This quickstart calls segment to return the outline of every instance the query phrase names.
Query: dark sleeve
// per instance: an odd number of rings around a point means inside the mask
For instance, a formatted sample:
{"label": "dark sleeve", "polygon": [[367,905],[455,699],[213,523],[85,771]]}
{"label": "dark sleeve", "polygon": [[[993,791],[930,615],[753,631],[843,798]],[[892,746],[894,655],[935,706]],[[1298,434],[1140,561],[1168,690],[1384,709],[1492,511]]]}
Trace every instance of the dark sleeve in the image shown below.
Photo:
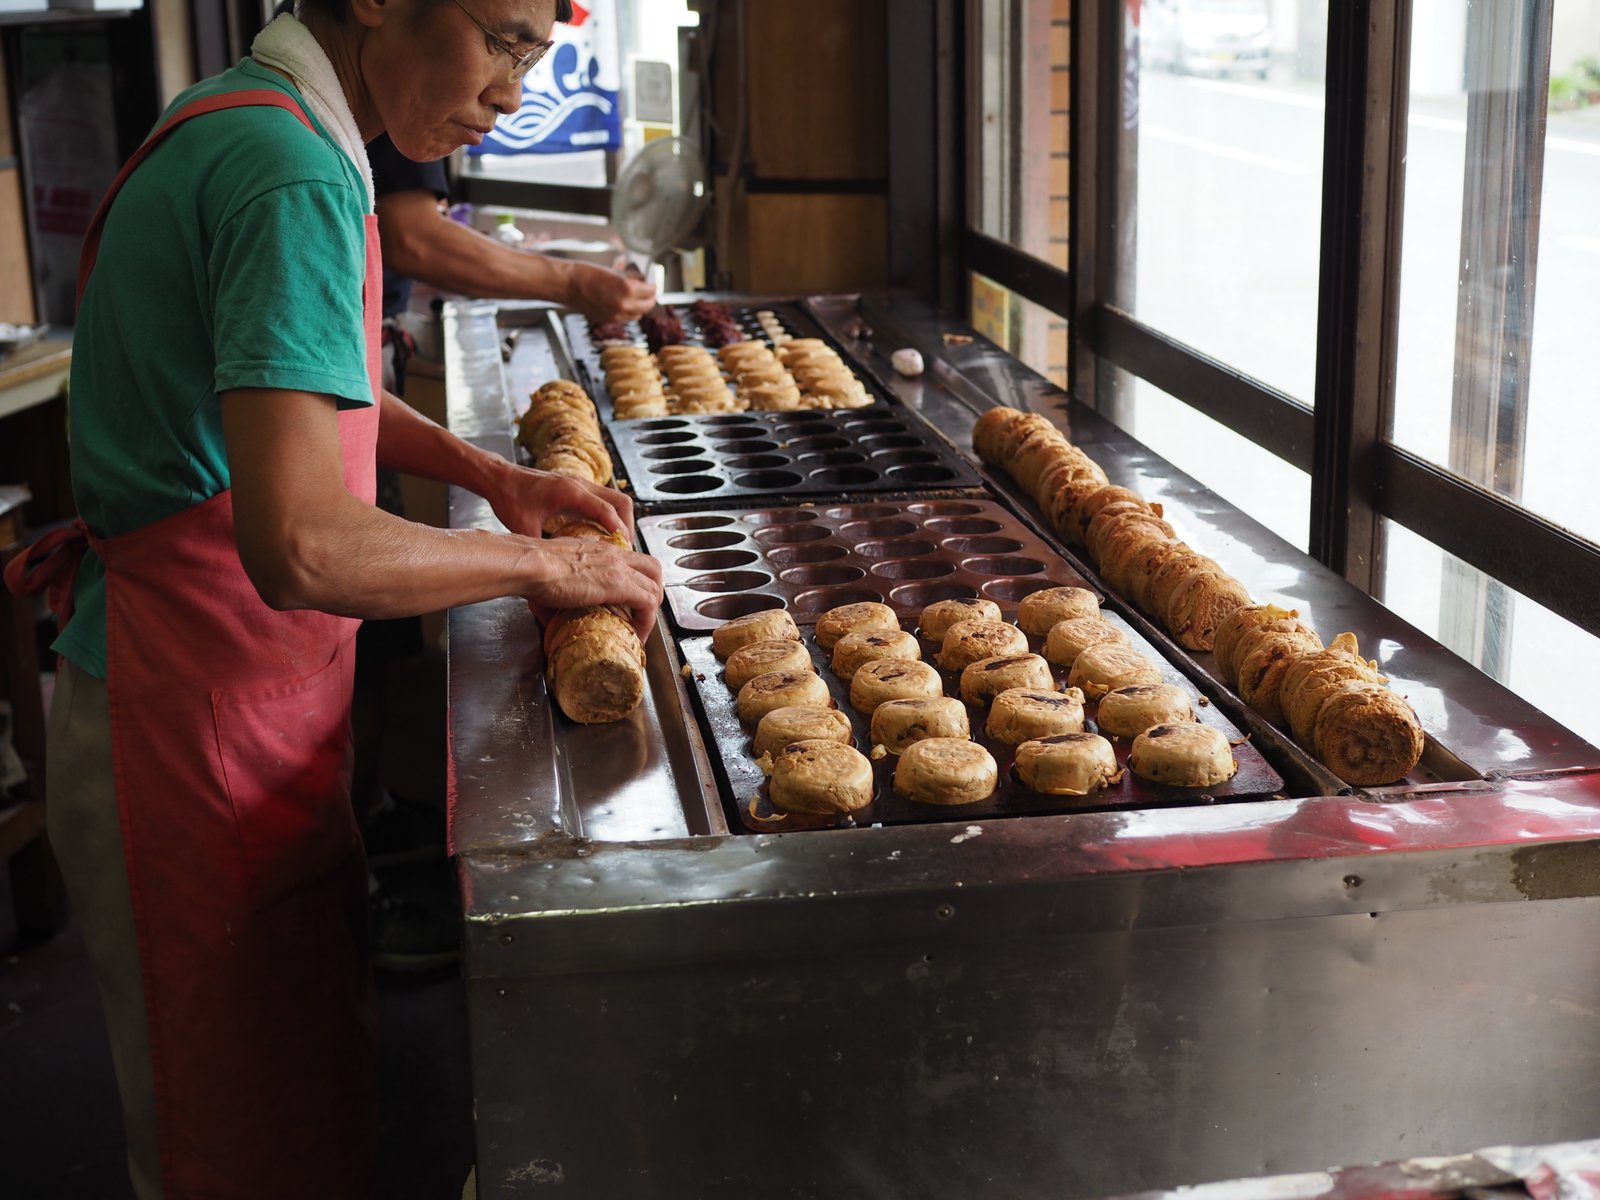
{"label": "dark sleeve", "polygon": [[448,183],[443,160],[421,163],[408,159],[396,149],[386,133],[366,145],[373,178],[375,196],[379,198],[391,193],[414,191],[431,192],[441,199],[448,199]]}

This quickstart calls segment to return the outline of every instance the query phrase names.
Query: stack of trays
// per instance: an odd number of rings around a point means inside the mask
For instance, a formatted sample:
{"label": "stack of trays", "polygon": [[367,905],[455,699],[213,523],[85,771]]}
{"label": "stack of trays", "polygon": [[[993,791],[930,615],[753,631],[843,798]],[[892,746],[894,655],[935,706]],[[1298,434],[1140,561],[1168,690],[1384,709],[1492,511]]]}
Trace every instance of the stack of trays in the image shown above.
{"label": "stack of trays", "polygon": [[[1206,788],[1183,788],[1153,783],[1126,769],[1130,739],[1111,739],[1123,773],[1118,783],[1085,796],[1048,795],[1025,787],[1012,772],[1014,747],[989,737],[984,730],[987,710],[967,705],[973,740],[990,751],[999,769],[999,787],[987,800],[956,806],[918,803],[893,788],[896,755],[873,759],[874,795],[872,805],[847,815],[778,814],[767,801],[766,778],[750,752],[753,729],[739,722],[735,694],[726,686],[709,637],[680,638],[680,649],[715,747],[712,758],[731,817],[749,830],[765,832],[868,825],[959,821],[992,817],[1198,805],[1270,798],[1280,793],[1284,780],[1226,717],[1210,704],[1152,643],[1115,614],[1102,610],[1102,618],[1122,629],[1132,647],[1163,666],[1163,680],[1186,691],[1199,722],[1219,729],[1231,744],[1239,771],[1227,782]],[[837,707],[850,718],[856,748],[871,755],[870,717],[851,708],[848,686],[831,671],[829,653],[817,646],[812,628],[795,612],[805,644]],[[960,696],[959,672],[940,669],[946,696]],[[920,642],[923,660],[934,665],[940,646],[924,638]],[[1097,733],[1097,704],[1085,703],[1086,730]],[[1055,667],[1057,688],[1065,688],[1068,671]],[[915,617],[902,619],[902,627],[914,631]],[[1033,652],[1041,650],[1040,639],[1029,639]]]}
{"label": "stack of trays", "polygon": [[640,518],[638,525],[646,550],[663,562],[669,615],[682,632],[707,632],[728,619],[771,608],[787,608],[798,624],[808,625],[829,608],[861,601],[888,603],[909,627],[928,603],[965,596],[993,599],[1009,617],[1022,597],[1049,586],[1090,586],[1052,549],[1004,508],[992,501],[962,498],[720,511]]}
{"label": "stack of trays", "polygon": [[837,496],[854,492],[886,493],[930,489],[972,489],[981,482],[967,462],[923,423],[904,411],[871,408],[839,411],[766,412],[658,418],[610,423],[609,429],[628,488],[639,501],[651,505],[804,495]]}

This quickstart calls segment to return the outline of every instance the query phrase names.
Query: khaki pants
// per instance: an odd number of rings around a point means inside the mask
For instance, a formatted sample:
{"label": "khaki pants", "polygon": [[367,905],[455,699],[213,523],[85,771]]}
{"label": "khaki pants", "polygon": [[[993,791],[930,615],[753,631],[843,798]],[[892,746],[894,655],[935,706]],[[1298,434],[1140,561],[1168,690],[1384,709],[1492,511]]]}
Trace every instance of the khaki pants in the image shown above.
{"label": "khaki pants", "polygon": [[49,839],[60,866],[102,1000],[124,1118],[130,1176],[138,1200],[159,1200],[161,1192],[154,1109],[154,1095],[139,957],[114,787],[107,685],[63,660],[59,667],[48,732],[47,769],[50,791],[47,813]]}

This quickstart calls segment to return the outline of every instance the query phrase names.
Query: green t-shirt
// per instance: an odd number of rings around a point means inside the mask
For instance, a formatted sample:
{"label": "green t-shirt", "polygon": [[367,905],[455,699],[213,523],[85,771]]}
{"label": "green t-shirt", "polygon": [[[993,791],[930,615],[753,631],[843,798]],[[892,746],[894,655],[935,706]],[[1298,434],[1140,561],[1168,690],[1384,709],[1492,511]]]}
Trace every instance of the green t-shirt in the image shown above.
{"label": "green t-shirt", "polygon": [[[342,408],[373,403],[366,365],[362,303],[367,189],[355,166],[312,116],[314,133],[287,110],[261,106],[218,111],[189,120],[167,136],[128,179],[108,216],[97,260],[78,313],[71,370],[70,439],[74,496],[80,513],[94,532],[116,537],[204,501],[231,487],[218,394],[237,388],[282,388],[334,395]],[[83,670],[102,678],[106,675],[104,567],[91,551],[79,569],[75,614],[54,647]],[[193,99],[244,89],[273,88],[305,103],[286,78],[246,59],[238,67],[188,89],[174,101],[169,114]]]}

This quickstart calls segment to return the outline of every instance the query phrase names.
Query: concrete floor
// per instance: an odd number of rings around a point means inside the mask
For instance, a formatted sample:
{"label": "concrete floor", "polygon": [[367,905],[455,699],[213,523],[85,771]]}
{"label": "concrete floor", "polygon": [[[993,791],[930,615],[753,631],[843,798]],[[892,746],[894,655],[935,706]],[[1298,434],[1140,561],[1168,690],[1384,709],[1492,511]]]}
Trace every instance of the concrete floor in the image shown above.
{"label": "concrete floor", "polygon": [[[46,944],[17,946],[5,866],[0,865],[0,1184],[5,1200],[123,1200],[133,1194],[126,1180],[120,1110],[97,995],[75,924]],[[421,975],[378,975],[380,1030],[380,1140],[373,1195],[384,1200],[458,1200],[473,1160],[472,1114],[464,995],[456,968]],[[429,655],[398,667],[390,684],[390,730],[383,767],[385,781],[405,780],[412,796],[420,785],[442,799],[444,723],[441,658]]]}

